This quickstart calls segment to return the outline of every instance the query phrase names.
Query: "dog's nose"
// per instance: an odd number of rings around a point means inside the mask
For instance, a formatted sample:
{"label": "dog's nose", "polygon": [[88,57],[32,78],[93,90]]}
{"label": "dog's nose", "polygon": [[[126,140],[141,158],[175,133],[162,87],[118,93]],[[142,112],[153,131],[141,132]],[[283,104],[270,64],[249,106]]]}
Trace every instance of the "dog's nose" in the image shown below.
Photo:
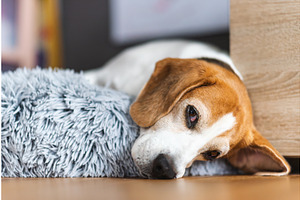
{"label": "dog's nose", "polygon": [[153,162],[152,171],[152,176],[153,178],[164,179],[170,179],[175,178],[176,175],[167,159],[164,154],[159,154]]}

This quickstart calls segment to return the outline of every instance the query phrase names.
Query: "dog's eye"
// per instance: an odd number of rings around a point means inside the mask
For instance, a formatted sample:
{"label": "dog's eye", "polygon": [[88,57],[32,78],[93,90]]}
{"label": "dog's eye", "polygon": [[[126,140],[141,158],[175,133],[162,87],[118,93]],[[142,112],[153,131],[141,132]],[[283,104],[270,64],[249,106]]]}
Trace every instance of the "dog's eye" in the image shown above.
{"label": "dog's eye", "polygon": [[212,160],[216,158],[220,155],[220,152],[216,150],[212,150],[214,151],[207,151],[203,153],[202,152],[203,157],[207,160]]}
{"label": "dog's eye", "polygon": [[187,127],[191,129],[192,128],[194,128],[198,121],[199,117],[198,111],[197,110],[194,106],[190,105],[189,104],[186,108],[186,119]]}

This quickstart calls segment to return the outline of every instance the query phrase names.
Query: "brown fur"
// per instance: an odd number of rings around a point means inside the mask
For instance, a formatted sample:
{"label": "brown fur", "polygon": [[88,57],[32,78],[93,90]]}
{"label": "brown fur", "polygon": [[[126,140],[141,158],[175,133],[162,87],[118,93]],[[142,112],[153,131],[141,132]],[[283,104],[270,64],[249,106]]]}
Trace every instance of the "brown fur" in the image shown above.
{"label": "brown fur", "polygon": [[[141,127],[150,127],[156,123],[159,119],[170,113],[173,108],[182,100],[190,98],[196,98],[202,101],[210,111],[211,117],[208,126],[212,124],[225,114],[232,112],[236,119],[237,123],[232,130],[226,132],[218,137],[224,137],[229,138],[230,144],[230,150],[226,156],[231,164],[249,173],[256,173],[264,175],[281,175],[290,173],[290,167],[285,160],[276,150],[254,127],[251,104],[245,87],[241,80],[234,74],[215,63],[208,62],[204,60],[167,58],[157,63],[155,70],[150,79],[141,92],[136,101],[131,107],[130,113],[134,121]],[[202,156],[198,156],[194,160],[198,159],[202,160]],[[213,140],[207,145],[213,145]]]}

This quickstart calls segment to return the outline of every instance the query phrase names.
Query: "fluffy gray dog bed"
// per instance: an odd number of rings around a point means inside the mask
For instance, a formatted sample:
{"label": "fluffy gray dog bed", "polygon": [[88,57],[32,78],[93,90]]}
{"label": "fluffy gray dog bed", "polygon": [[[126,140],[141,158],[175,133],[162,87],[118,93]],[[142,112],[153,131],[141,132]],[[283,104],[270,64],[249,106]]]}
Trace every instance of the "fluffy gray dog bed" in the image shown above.
{"label": "fluffy gray dog bed", "polygon": [[[138,177],[139,173],[131,157],[130,150],[133,143],[137,137],[139,129],[129,116],[129,107],[133,99],[128,95],[106,88],[90,85],[82,76],[71,71],[63,70],[54,71],[50,69],[46,70],[37,69],[33,70],[19,69],[14,72],[9,72],[2,74],[1,131],[1,145],[2,177]],[[221,159],[213,162],[196,162],[191,168],[187,170],[186,175],[211,175],[234,174],[238,172]]]}

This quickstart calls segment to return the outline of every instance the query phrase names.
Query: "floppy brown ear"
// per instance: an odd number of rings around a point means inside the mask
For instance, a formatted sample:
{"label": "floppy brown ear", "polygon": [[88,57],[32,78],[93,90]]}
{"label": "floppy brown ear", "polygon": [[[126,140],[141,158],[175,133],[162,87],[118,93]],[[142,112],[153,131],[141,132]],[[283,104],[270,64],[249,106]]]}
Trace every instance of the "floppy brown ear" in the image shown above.
{"label": "floppy brown ear", "polygon": [[133,120],[141,127],[151,127],[156,121],[170,112],[174,106],[185,93],[197,87],[214,84],[214,79],[210,70],[207,70],[206,63],[207,62],[194,59],[186,59],[166,58],[156,63],[155,70],[147,83],[135,101],[131,106],[130,110],[130,114]]}
{"label": "floppy brown ear", "polygon": [[241,169],[247,173],[258,175],[268,175],[277,176],[286,175],[290,173],[290,167],[286,160],[282,157],[278,151],[270,144],[268,140],[263,137],[258,131],[254,130],[252,132],[253,139],[248,146],[238,149],[228,157],[229,162],[234,166]]}

